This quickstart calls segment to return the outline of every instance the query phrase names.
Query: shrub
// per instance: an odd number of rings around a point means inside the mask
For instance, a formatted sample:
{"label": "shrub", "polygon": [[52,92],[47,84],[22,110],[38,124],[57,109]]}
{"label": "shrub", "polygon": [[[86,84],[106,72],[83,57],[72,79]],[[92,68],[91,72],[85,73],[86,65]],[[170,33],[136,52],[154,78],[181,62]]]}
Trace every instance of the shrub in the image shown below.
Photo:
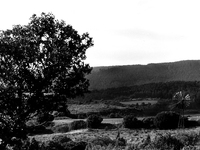
{"label": "shrub", "polygon": [[82,120],[77,120],[79,121],[74,121],[69,124],[69,130],[72,130],[83,129],[87,128],[87,123],[86,122]]}
{"label": "shrub", "polygon": [[143,128],[150,129],[155,127],[154,124],[154,118],[152,117],[147,117],[149,118],[145,118],[142,120],[143,124]]}
{"label": "shrub", "polygon": [[69,125],[67,124],[60,124],[62,125],[57,125],[50,129],[55,133],[64,133],[69,131]]}
{"label": "shrub", "polygon": [[138,120],[134,115],[130,115],[123,118],[123,126],[126,128],[134,129],[137,128],[141,128],[142,126],[142,121]]}
{"label": "shrub", "polygon": [[166,112],[161,112],[157,114],[154,120],[154,125],[159,129],[174,129],[178,127],[178,123],[180,118],[180,115],[174,112],[170,111],[164,111]]}
{"label": "shrub", "polygon": [[53,121],[54,120],[54,116],[48,113],[42,113],[38,115],[37,120],[38,123],[42,123],[50,121]]}
{"label": "shrub", "polygon": [[86,123],[87,121],[87,126],[90,128],[97,128],[102,124],[100,123],[104,120],[103,119],[101,116],[97,115],[91,115],[87,118]]}

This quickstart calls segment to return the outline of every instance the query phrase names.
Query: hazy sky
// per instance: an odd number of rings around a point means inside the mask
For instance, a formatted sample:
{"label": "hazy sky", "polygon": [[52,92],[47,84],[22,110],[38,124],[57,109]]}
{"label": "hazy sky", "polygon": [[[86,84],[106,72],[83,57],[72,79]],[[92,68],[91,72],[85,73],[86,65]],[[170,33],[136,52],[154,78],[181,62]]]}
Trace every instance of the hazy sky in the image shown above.
{"label": "hazy sky", "polygon": [[23,25],[28,23],[30,18],[34,13],[39,15],[42,12],[52,12],[58,20],[63,19],[67,24],[71,24],[75,29],[81,33],[88,32],[94,41],[94,46],[87,50],[87,58],[86,62],[93,66],[123,65],[132,64],[142,64],[164,62],[169,62],[181,60],[196,59],[200,59],[200,0],[5,0],[0,2],[0,30],[4,30],[11,27],[15,24],[19,24]]}

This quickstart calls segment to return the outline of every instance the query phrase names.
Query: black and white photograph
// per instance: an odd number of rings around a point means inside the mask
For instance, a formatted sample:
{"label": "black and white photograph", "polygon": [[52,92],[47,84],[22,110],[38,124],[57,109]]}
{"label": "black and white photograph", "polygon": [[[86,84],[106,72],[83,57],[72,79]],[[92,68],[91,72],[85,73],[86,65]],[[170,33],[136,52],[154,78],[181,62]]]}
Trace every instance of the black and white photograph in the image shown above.
{"label": "black and white photograph", "polygon": [[0,150],[200,150],[200,1],[196,0],[6,0],[0,2],[0,137]]}

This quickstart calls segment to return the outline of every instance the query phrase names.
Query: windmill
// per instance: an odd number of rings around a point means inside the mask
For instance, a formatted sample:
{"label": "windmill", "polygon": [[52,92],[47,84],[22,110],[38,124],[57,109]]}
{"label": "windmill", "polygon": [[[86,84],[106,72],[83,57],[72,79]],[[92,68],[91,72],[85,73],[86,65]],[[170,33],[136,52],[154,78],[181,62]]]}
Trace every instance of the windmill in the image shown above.
{"label": "windmill", "polygon": [[178,128],[184,128],[184,122],[185,108],[189,106],[191,102],[191,98],[189,94],[190,93],[188,93],[184,91],[180,91],[176,93],[175,93],[172,99],[173,100],[173,104],[171,105],[171,109],[178,108],[180,110],[179,114],[180,112],[180,116],[178,124]]}

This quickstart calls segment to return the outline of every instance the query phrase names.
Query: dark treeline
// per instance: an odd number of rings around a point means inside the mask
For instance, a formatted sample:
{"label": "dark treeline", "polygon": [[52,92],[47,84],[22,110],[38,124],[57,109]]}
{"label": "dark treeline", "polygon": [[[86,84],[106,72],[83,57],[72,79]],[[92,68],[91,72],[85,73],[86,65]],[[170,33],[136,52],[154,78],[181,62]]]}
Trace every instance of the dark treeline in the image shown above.
{"label": "dark treeline", "polygon": [[112,88],[108,89],[98,90],[91,91],[90,93],[86,94],[84,98],[79,98],[79,100],[85,100],[89,101],[98,100],[114,100],[120,99],[118,100],[137,98],[154,98],[167,99],[171,99],[175,93],[181,90],[183,90],[190,93],[191,97],[196,100],[200,99],[200,81],[189,81],[191,82],[185,81],[171,81],[173,82],[168,82],[162,83],[164,82],[156,83],[152,83],[141,85],[137,85],[129,87]]}

